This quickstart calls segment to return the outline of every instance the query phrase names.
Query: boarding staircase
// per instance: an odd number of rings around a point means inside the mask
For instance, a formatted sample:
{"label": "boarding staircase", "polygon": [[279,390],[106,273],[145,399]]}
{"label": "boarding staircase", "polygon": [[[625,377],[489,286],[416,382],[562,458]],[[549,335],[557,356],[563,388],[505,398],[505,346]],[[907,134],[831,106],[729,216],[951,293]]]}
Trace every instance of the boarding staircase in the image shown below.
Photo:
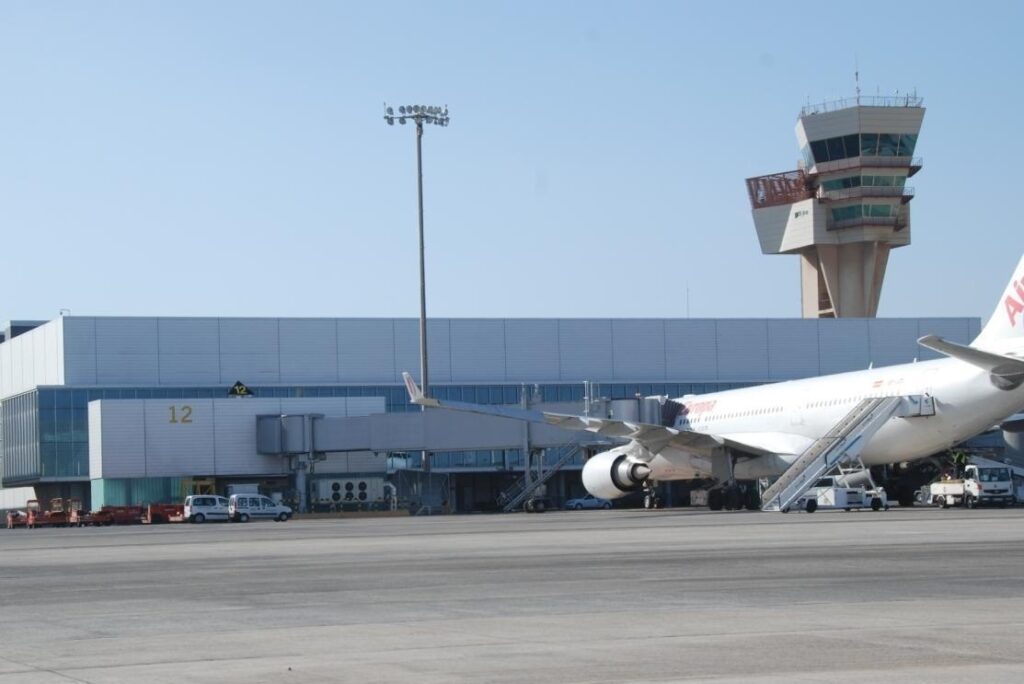
{"label": "boarding staircase", "polygon": [[525,464],[524,475],[516,480],[514,484],[504,491],[498,497],[498,502],[503,508],[503,512],[511,512],[517,510],[540,486],[544,484],[557,472],[571,461],[581,451],[582,445],[574,438],[562,445],[563,453],[555,462],[531,479],[526,476],[530,473],[531,464],[528,460]]}
{"label": "boarding staircase", "polygon": [[823,476],[837,468],[847,471],[867,469],[860,460],[860,454],[871,437],[903,406],[902,415],[928,415],[911,408],[920,405],[920,399],[916,397],[889,396],[868,398],[861,401],[825,435],[814,442],[797,459],[762,495],[762,510],[785,512]]}

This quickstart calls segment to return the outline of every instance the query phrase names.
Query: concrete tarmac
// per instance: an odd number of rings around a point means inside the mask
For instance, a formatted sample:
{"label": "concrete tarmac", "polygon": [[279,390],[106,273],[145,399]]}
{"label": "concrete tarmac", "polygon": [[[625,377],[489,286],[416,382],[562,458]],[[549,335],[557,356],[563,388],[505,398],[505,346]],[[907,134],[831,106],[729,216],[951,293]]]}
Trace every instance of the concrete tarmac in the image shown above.
{"label": "concrete tarmac", "polygon": [[712,680],[717,682],[1020,681],[1024,678],[1024,510],[895,509],[887,512],[713,513],[697,509],[363,519],[71,529],[0,530],[0,683],[151,682],[659,682]]}

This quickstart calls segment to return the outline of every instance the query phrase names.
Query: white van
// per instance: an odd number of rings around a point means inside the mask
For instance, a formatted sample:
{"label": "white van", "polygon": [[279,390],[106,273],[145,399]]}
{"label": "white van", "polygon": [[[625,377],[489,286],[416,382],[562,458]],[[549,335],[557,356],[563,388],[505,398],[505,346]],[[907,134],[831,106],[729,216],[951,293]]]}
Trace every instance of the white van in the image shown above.
{"label": "white van", "polygon": [[212,495],[191,495],[185,498],[184,509],[184,519],[193,523],[202,523],[207,520],[219,520],[224,521],[228,519],[228,498]]}
{"label": "white van", "polygon": [[229,497],[228,504],[228,516],[232,521],[241,522],[247,522],[251,519],[271,519],[282,522],[288,520],[292,514],[292,508],[277,503],[268,497],[255,494],[234,494]]}

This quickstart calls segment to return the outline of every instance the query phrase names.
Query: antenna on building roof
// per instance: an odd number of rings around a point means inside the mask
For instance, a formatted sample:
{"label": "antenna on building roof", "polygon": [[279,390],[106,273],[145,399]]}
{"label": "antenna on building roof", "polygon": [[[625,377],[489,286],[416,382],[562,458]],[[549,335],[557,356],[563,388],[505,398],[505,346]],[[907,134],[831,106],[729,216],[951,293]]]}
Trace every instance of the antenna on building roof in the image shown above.
{"label": "antenna on building roof", "polygon": [[858,58],[855,52],[855,86],[856,102],[859,107],[860,101],[861,92],[859,78],[859,65]]}

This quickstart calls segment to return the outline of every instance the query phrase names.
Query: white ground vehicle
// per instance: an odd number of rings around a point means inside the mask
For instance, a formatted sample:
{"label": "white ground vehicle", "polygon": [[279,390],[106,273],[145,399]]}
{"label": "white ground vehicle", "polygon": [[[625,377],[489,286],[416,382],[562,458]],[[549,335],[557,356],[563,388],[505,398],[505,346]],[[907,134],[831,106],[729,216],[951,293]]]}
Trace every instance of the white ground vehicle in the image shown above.
{"label": "white ground vehicle", "polygon": [[253,519],[270,519],[281,522],[288,520],[292,514],[292,509],[265,496],[250,494],[234,494],[229,497],[228,510],[229,519],[236,522],[247,522]]}
{"label": "white ground vehicle", "polygon": [[610,509],[612,505],[610,501],[588,494],[581,498],[571,499],[566,502],[564,508],[568,510],[595,509]]}
{"label": "white ground vehicle", "polygon": [[868,489],[861,487],[847,487],[838,485],[833,477],[822,478],[797,501],[794,508],[804,510],[811,513],[819,509],[842,509],[847,511],[857,508],[870,508],[875,511],[889,509],[886,492],[881,489]]}
{"label": "white ground vehicle", "polygon": [[929,503],[944,507],[961,504],[969,508],[973,508],[979,505],[997,505],[1001,506],[1012,505],[1016,501],[1011,473],[1007,466],[981,467],[972,464],[965,467],[963,479],[943,480],[932,483],[929,488]]}
{"label": "white ground vehicle", "polygon": [[208,520],[219,520],[224,521],[228,520],[228,512],[229,502],[227,498],[213,495],[191,495],[185,498],[184,509],[184,519],[193,523],[202,523]]}

